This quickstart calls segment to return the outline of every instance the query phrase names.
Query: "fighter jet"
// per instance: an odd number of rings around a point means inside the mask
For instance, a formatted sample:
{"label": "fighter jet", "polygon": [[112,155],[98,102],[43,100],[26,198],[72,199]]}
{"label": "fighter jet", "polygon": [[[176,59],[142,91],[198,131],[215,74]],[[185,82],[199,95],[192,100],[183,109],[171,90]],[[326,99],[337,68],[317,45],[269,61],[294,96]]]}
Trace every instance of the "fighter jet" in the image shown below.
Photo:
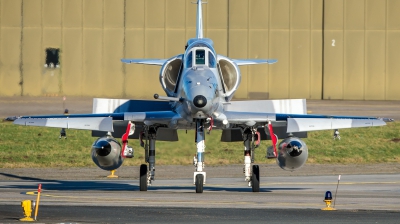
{"label": "fighter jet", "polygon": [[[222,130],[222,141],[244,141],[244,171],[245,181],[254,193],[260,191],[260,167],[254,164],[254,153],[261,140],[272,140],[272,146],[267,148],[266,157],[275,159],[281,168],[292,171],[298,169],[307,161],[308,149],[301,137],[306,137],[308,131],[325,130],[334,130],[335,136],[339,137],[338,129],[347,128],[379,126],[385,125],[387,120],[373,117],[336,116],[307,114],[305,107],[305,100],[267,100],[231,101],[241,82],[240,66],[266,63],[271,64],[277,63],[277,59],[233,59],[217,54],[212,40],[203,36],[202,11],[202,0],[197,0],[196,37],[188,40],[183,53],[167,59],[120,59],[123,63],[161,66],[159,80],[166,95],[154,94],[155,100],[94,99],[94,114],[83,114],[24,116],[13,122],[19,125],[53,127],[92,130],[94,136],[100,136],[92,145],[92,158],[95,164],[102,169],[111,171],[120,167],[125,159],[133,157],[133,149],[127,145],[129,138],[138,139],[145,151],[145,164],[140,165],[140,191],[146,191],[155,179],[155,164],[156,140],[167,141],[178,141],[177,129],[195,129],[196,152],[192,162],[195,168],[193,179],[196,193],[202,193],[204,184],[206,184],[205,157],[205,133],[215,129]],[[117,141],[114,137],[121,138],[122,144]],[[278,145],[278,138],[283,139]]]}

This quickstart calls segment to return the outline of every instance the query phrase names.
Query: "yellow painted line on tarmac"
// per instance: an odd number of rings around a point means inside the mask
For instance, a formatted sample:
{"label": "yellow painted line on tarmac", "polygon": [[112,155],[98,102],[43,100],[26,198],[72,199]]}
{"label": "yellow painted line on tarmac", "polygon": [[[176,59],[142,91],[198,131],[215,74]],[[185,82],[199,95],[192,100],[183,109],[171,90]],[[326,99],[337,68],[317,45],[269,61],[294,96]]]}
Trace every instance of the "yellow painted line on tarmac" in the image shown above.
{"label": "yellow painted line on tarmac", "polygon": [[[338,183],[336,182],[327,182],[323,183],[319,182],[311,182],[307,183],[301,182],[284,182],[286,183],[278,182],[274,183],[268,182],[266,183],[260,183],[260,186],[280,185],[332,185],[332,184],[336,185]],[[358,185],[377,184],[400,184],[400,181],[394,181],[392,182],[340,182],[340,185]],[[240,186],[241,187],[245,187],[245,185],[236,185],[228,184],[224,185],[218,184],[206,184],[203,186],[208,187],[206,186],[219,187],[236,187]]]}

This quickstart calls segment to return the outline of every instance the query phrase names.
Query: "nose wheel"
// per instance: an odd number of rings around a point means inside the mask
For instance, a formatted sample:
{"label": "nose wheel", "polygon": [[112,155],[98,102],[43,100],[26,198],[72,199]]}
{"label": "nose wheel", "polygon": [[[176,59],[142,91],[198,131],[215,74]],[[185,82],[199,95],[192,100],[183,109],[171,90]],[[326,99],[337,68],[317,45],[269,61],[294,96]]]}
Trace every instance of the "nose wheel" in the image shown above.
{"label": "nose wheel", "polygon": [[260,190],[260,181],[259,170],[259,166],[257,165],[253,165],[252,170],[253,170],[252,175],[251,181],[252,187],[252,191],[255,192],[259,192]]}
{"label": "nose wheel", "polygon": [[148,186],[147,183],[147,165],[145,164],[141,164],[140,169],[140,191],[147,191]]}
{"label": "nose wheel", "polygon": [[203,190],[204,178],[203,174],[197,174],[195,179],[196,193],[203,193]]}

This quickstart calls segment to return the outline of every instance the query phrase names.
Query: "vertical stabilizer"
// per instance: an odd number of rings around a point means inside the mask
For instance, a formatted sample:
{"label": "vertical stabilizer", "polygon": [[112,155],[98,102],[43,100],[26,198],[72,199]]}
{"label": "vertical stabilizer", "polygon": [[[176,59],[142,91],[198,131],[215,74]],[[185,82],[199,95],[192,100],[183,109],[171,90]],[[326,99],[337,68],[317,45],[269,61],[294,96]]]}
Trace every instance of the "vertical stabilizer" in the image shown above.
{"label": "vertical stabilizer", "polygon": [[203,38],[203,31],[202,14],[202,0],[197,0],[197,10],[196,33],[197,38],[199,39]]}

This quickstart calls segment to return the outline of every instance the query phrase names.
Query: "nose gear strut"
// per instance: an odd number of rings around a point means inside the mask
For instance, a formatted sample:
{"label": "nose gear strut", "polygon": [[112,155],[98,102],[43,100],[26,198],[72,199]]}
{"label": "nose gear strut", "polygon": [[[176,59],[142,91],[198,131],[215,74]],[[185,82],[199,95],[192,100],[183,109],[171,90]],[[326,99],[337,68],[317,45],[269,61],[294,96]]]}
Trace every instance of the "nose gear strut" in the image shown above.
{"label": "nose gear strut", "polygon": [[203,193],[203,186],[206,182],[206,172],[203,171],[204,167],[204,159],[205,141],[205,137],[204,126],[205,120],[203,119],[196,119],[196,137],[195,139],[197,148],[197,152],[195,156],[193,162],[194,167],[195,165],[194,179],[194,183],[196,186],[196,193]]}

